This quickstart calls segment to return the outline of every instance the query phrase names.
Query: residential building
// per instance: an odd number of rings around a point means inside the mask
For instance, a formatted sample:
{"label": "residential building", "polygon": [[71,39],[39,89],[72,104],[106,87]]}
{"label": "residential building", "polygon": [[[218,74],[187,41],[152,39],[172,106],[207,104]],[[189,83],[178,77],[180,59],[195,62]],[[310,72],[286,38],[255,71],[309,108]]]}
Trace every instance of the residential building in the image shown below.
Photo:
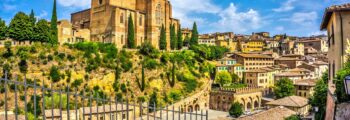
{"label": "residential building", "polygon": [[186,37],[191,38],[192,34],[192,30],[188,28],[182,28],[181,30],[182,34],[182,38],[185,39]]}
{"label": "residential building", "polygon": [[283,54],[284,55],[291,54],[304,55],[304,44],[299,42],[290,40],[285,40],[287,41],[282,42],[281,47],[282,50],[280,51],[282,55]]}
{"label": "residential building", "polygon": [[244,72],[244,79],[245,77],[244,83],[250,86],[257,86],[263,88],[264,88],[263,96],[264,95],[266,95],[272,93],[272,90],[274,86],[274,80],[275,82],[274,75],[276,74],[280,71],[279,70],[272,68],[273,67],[269,68],[265,67],[267,68],[262,68],[253,70],[249,70]]}
{"label": "residential building", "polygon": [[71,23],[67,20],[61,20],[57,22],[58,32],[58,41],[60,45],[65,44],[63,43],[68,43],[72,44],[74,43],[88,41],[90,40],[90,30],[88,29],[74,29]]}
{"label": "residential building", "polygon": [[295,68],[303,63],[303,60],[298,58],[286,57],[281,57],[279,58],[278,58],[274,60],[276,66],[277,65],[282,65],[280,64],[286,65],[290,68],[292,69]]}
{"label": "residential building", "polygon": [[[115,0],[91,0],[91,8],[89,9],[78,12],[71,15],[71,21],[78,29],[89,28],[91,32],[90,37],[91,41],[115,44],[117,48],[122,48],[128,44],[127,42],[128,20],[130,16],[133,20],[134,24],[135,38],[135,42],[136,46],[139,46],[146,41],[149,41],[153,46],[157,48],[159,47],[160,33],[163,24],[166,31],[166,33],[170,33],[170,25],[174,25],[176,30],[179,29],[180,24],[179,20],[172,17],[172,6],[169,0],[129,0],[125,1]],[[170,34],[167,34],[167,43],[170,43]],[[167,44],[167,48],[170,49],[170,44]]]}
{"label": "residential building", "polygon": [[334,5],[330,7],[326,8],[324,14],[320,29],[323,30],[327,30],[328,38],[328,42],[329,48],[328,52],[329,66],[329,81],[327,101],[327,105],[326,118],[324,119],[333,119],[334,117],[335,100],[333,96],[334,96],[335,87],[332,81],[333,81],[336,75],[336,72],[341,69],[344,65],[344,63],[348,60],[349,50],[349,44],[348,44],[350,37],[347,33],[350,33],[350,24],[348,24],[350,21],[350,5],[348,2],[347,4],[339,5]]}
{"label": "residential building", "polygon": [[270,56],[266,55],[259,54],[253,53],[237,53],[231,56],[237,60],[237,63],[242,64],[244,66],[245,70],[253,70],[262,68],[272,66],[274,65],[274,58]]}
{"label": "residential building", "polygon": [[299,39],[299,41],[297,42],[302,43],[303,43],[305,48],[312,48],[319,52],[328,52],[328,48],[327,41],[322,39],[323,38],[315,37],[308,37],[304,38]]}
{"label": "residential building", "polygon": [[240,79],[244,78],[243,77],[244,68],[243,65],[237,63],[236,60],[228,57],[224,57],[226,58],[219,59],[217,63],[216,68],[217,72],[226,71],[230,73],[233,73],[239,76]]}
{"label": "residential building", "polygon": [[240,117],[235,120],[285,120],[287,117],[298,114],[294,111],[282,106],[277,106],[279,107],[274,107],[270,109],[259,112],[252,115],[248,115],[241,117]]}
{"label": "residential building", "polygon": [[317,80],[313,79],[304,79],[300,80],[296,80],[294,84],[295,88],[295,95],[302,97],[309,98],[312,96],[313,96],[314,92],[314,88],[316,85]]}
{"label": "residential building", "polygon": [[242,47],[242,52],[256,52],[263,51],[264,45],[265,47],[265,42],[262,40],[246,40],[248,41],[243,41],[242,45],[243,43],[244,45]]}
{"label": "residential building", "polygon": [[311,107],[308,103],[308,99],[303,97],[295,96],[290,96],[286,97],[279,99],[266,103],[268,106],[268,107],[272,108],[282,106],[294,111],[298,114],[305,116],[309,114],[309,111]]}

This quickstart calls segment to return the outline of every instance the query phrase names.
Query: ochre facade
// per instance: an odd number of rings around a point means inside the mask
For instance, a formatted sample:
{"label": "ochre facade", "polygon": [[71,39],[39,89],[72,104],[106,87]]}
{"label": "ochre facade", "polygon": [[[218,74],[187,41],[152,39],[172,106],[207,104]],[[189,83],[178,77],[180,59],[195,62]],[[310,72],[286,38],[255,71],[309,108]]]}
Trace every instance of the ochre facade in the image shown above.
{"label": "ochre facade", "polygon": [[118,48],[122,48],[127,45],[128,20],[131,15],[134,23],[135,38],[135,42],[137,46],[139,46],[146,41],[149,41],[153,46],[157,48],[159,47],[160,33],[163,24],[166,30],[167,42],[168,50],[170,47],[170,25],[174,24],[176,31],[180,25],[179,20],[172,18],[172,6],[168,0],[92,0],[90,9],[82,11],[75,13],[73,13],[71,18],[73,25],[76,29],[84,28],[88,27],[91,31],[91,41],[107,43],[111,43],[115,44]]}

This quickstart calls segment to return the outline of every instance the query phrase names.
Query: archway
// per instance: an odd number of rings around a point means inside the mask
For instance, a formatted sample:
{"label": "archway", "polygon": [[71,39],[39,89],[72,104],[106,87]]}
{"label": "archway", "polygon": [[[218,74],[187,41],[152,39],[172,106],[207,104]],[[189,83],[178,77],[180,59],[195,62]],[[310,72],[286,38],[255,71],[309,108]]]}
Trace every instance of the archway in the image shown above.
{"label": "archway", "polygon": [[195,106],[195,111],[200,111],[200,107],[197,103]]}
{"label": "archway", "polygon": [[186,112],[193,112],[193,107],[191,106],[189,106],[187,110],[189,110]]}
{"label": "archway", "polygon": [[258,109],[259,108],[259,104],[258,101],[255,101],[254,104],[254,109]]}
{"label": "archway", "polygon": [[247,110],[245,111],[250,111],[252,109],[252,105],[251,102],[247,102],[246,106],[247,104]]}

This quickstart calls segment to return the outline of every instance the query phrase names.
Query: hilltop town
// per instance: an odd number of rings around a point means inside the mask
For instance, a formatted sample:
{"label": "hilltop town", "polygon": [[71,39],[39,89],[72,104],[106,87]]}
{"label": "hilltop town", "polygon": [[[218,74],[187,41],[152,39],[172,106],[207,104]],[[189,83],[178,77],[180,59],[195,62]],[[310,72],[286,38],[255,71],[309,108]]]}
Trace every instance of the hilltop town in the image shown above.
{"label": "hilltop town", "polygon": [[90,8],[71,13],[70,20],[58,20],[56,0],[54,0],[51,21],[36,18],[33,9],[30,14],[22,12],[16,13],[9,24],[0,18],[0,120],[25,119],[33,120],[40,119],[104,120],[125,119],[189,119],[224,120],[228,119],[243,120],[272,120],[331,119],[335,118],[342,119],[348,114],[346,102],[350,100],[343,81],[349,73],[350,65],[348,58],[350,44],[348,38],[343,38],[344,34],[348,35],[349,31],[340,28],[349,28],[348,24],[344,25],[332,24],[339,19],[331,16],[343,12],[344,21],[349,22],[349,12],[350,4],[332,6],[326,9],[321,25],[321,30],[327,30],[328,35],[316,35],[304,37],[291,35],[284,33],[273,35],[268,32],[253,32],[249,34],[238,34],[234,32],[217,32],[204,34],[198,33],[198,26],[202,26],[194,21],[192,29],[181,27],[181,20],[172,17],[172,3],[167,0],[133,0],[121,2],[114,0],[91,0]]}

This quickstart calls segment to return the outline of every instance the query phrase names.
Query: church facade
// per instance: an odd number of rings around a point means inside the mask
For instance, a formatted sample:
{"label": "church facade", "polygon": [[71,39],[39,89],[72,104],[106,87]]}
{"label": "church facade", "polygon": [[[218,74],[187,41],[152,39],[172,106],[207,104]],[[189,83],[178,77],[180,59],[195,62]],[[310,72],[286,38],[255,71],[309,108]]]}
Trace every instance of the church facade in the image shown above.
{"label": "church facade", "polygon": [[180,23],[178,19],[172,18],[172,7],[170,1],[166,0],[92,0],[90,9],[85,10],[71,14],[71,21],[73,25],[74,29],[90,29],[90,36],[91,41],[97,42],[110,43],[115,44],[118,48],[122,48],[127,45],[128,20],[130,15],[132,18],[134,23],[135,39],[136,46],[140,46],[143,42],[149,41],[154,47],[159,48],[160,32],[163,24],[166,30],[167,40],[167,45],[169,50],[170,46],[170,25],[174,23],[176,30],[179,29]]}

